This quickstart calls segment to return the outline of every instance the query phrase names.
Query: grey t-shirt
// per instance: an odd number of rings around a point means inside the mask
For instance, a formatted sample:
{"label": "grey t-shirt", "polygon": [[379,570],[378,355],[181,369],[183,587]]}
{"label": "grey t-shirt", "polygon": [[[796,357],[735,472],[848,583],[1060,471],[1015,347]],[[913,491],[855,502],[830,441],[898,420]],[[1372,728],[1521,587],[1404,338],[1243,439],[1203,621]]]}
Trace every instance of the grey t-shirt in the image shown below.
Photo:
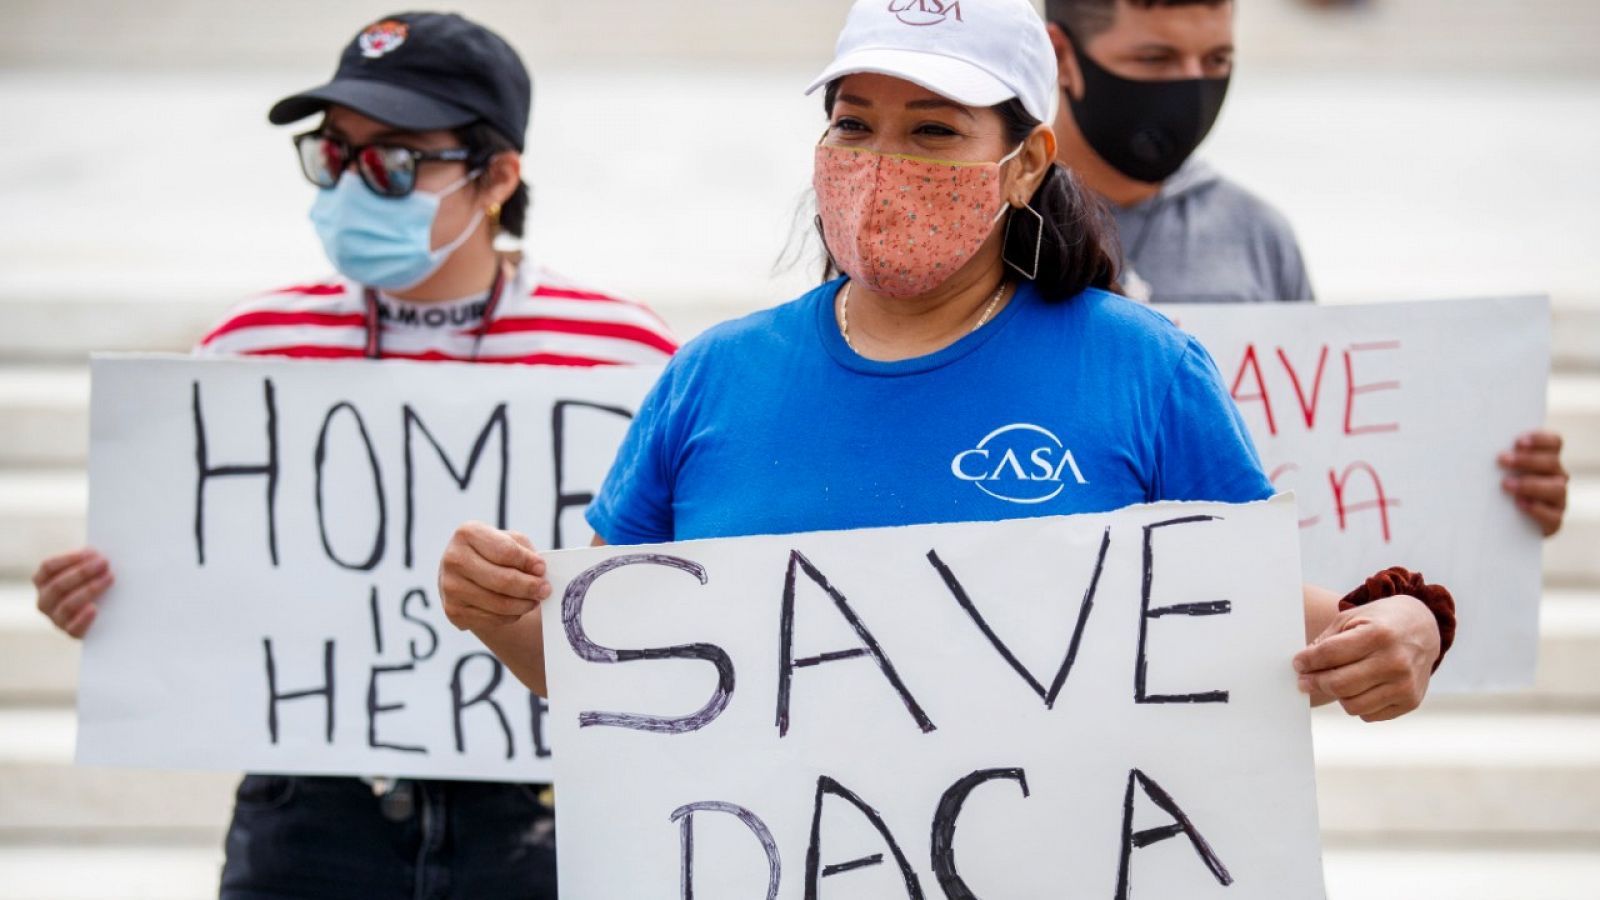
{"label": "grey t-shirt", "polygon": [[1164,184],[1158,196],[1129,208],[1112,207],[1124,253],[1123,291],[1136,299],[1154,303],[1312,301],[1314,297],[1299,246],[1287,219],[1270,205],[1226,179],[1205,163],[1192,158]]}

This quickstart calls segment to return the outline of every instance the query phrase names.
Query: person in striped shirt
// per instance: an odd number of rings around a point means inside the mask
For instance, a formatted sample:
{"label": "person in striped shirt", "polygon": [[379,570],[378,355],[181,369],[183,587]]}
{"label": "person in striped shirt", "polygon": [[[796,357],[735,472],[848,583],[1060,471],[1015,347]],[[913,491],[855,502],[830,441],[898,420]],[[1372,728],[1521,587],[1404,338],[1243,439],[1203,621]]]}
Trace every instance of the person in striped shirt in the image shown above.
{"label": "person in striped shirt", "polygon": [[[661,363],[677,349],[668,327],[646,306],[582,287],[542,267],[496,252],[497,236],[521,237],[528,198],[519,167],[531,100],[530,78],[514,50],[493,32],[458,16],[411,12],[370,24],[347,46],[331,82],[278,102],[268,116],[277,125],[321,115],[317,127],[294,138],[304,173],[318,188],[310,217],[338,274],[332,278],[262,294],[236,307],[199,343],[199,354],[319,358],[358,358],[584,366]],[[280,898],[555,898],[554,816],[547,785],[247,775],[241,783],[228,836],[220,895],[225,900]],[[113,576],[109,561],[87,548],[43,561],[34,576],[40,610],[74,638],[84,635]]]}

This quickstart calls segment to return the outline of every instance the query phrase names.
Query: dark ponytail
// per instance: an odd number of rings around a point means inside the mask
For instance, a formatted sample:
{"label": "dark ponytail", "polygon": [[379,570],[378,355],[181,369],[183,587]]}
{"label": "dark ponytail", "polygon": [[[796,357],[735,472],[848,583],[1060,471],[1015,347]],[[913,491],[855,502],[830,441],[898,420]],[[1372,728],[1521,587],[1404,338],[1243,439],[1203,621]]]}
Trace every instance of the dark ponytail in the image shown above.
{"label": "dark ponytail", "polygon": [[[1082,185],[1073,173],[1059,163],[1053,163],[1028,203],[1040,218],[1020,209],[1008,213],[1006,240],[1002,250],[1003,258],[1031,271],[1036,248],[1039,263],[1033,280],[1044,300],[1068,300],[1090,287],[1121,292],[1117,280],[1121,253],[1115,225],[1103,200]],[[1009,145],[1014,146],[1025,140],[1039,124],[1015,98],[990,108],[1001,118]],[[825,87],[825,111],[831,117],[840,82],[836,80]],[[824,244],[824,280],[830,280],[840,274]],[[1011,275],[1021,274],[1008,265]],[[1041,219],[1044,235],[1039,234]]]}

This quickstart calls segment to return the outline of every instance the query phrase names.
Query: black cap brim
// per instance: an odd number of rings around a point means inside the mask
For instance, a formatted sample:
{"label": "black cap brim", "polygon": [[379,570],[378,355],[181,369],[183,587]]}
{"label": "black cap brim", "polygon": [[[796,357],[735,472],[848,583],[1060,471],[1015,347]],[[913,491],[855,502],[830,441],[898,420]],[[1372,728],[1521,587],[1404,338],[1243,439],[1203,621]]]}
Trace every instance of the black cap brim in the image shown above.
{"label": "black cap brim", "polygon": [[324,111],[330,105],[344,106],[372,119],[402,130],[421,131],[457,128],[482,118],[469,110],[421,92],[380,81],[344,78],[332,81],[322,86],[284,98],[269,109],[268,118],[272,124],[285,125]]}

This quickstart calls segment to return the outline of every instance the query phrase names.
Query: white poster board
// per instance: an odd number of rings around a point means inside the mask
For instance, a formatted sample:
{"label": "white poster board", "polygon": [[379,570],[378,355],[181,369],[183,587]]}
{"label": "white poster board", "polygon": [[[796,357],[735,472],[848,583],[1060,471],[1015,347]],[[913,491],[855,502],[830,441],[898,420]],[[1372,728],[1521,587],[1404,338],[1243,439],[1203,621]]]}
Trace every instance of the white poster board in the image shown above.
{"label": "white poster board", "polygon": [[85,643],[78,700],[78,762],[94,764],[281,772],[539,781],[551,777],[542,704],[471,636],[450,626],[439,605],[435,578],[441,550],[456,526],[472,518],[524,531],[541,547],[585,545],[592,537],[581,513],[604,477],[633,412],[660,369],[485,366],[440,363],[201,360],[185,357],[103,357],[92,361],[90,542],[108,557],[117,578]]}
{"label": "white poster board", "polygon": [[1304,642],[1296,515],[1292,496],[1249,505],[1161,504],[1106,514],[565,551],[548,556],[555,593],[543,616],[553,736],[560,748],[559,861],[562,896],[568,900],[989,897],[1025,900],[1061,897],[1310,900],[1323,896],[1307,699],[1298,693],[1290,659]]}
{"label": "white poster board", "polygon": [[1169,306],[1161,308],[1209,349],[1255,440],[1266,471],[1280,490],[1296,492],[1300,502],[1306,580],[1344,593],[1381,569],[1399,564],[1449,588],[1457,603],[1459,626],[1455,645],[1435,678],[1433,690],[1509,690],[1533,685],[1536,665],[1541,574],[1541,534],[1502,490],[1496,459],[1520,434],[1544,424],[1550,359],[1549,300],[1541,297],[1346,305],[1282,304]]}

